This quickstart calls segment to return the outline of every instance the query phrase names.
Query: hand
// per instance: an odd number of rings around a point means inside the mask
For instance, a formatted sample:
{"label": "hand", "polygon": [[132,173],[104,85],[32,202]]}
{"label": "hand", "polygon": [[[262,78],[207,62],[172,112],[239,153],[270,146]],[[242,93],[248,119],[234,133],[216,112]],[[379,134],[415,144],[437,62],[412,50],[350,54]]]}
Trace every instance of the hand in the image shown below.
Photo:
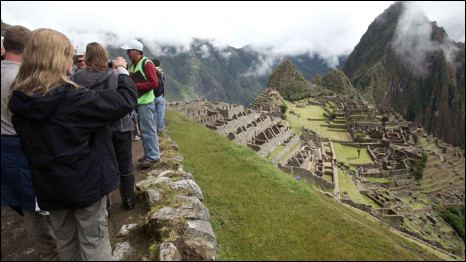
{"label": "hand", "polygon": [[115,68],[119,68],[117,67],[122,66],[125,68],[127,67],[127,63],[125,59],[122,57],[118,57],[114,60],[114,64]]}

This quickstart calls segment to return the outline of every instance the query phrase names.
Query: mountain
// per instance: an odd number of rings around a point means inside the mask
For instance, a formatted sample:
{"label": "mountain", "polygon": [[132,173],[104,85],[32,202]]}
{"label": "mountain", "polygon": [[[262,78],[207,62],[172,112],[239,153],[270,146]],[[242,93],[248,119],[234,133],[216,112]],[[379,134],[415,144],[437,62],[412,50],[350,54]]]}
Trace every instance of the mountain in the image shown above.
{"label": "mountain", "polygon": [[[144,50],[146,56],[150,58],[157,57],[160,61],[167,78],[165,85],[167,101],[171,102],[185,100],[190,100],[202,97],[206,97],[208,101],[220,101],[247,106],[265,90],[273,69],[286,59],[293,61],[306,80],[317,74],[324,74],[332,70],[323,59],[316,55],[311,57],[307,54],[292,56],[275,57],[267,54],[267,50],[258,51],[248,46],[239,49],[230,46],[218,47],[208,40],[194,39],[187,50],[181,52],[179,47],[166,45],[158,46],[159,54],[142,41],[146,48]],[[118,46],[108,45],[107,50],[111,59],[117,56],[127,57],[124,51]],[[339,59],[342,64],[346,57],[342,55]]]}
{"label": "mountain", "polygon": [[309,85],[304,77],[293,62],[289,60],[286,60],[275,69],[271,76],[267,85],[267,88],[276,89],[284,99],[291,100],[298,100],[309,96],[311,90]]}
{"label": "mountain", "polygon": [[[306,79],[310,79],[316,74],[324,74],[334,69],[328,66],[325,60],[318,55],[303,54],[297,55],[272,55],[272,51],[264,49],[260,50],[247,46],[238,49],[230,46],[216,46],[212,40],[194,39],[187,48],[176,45],[169,45],[157,43],[147,43],[139,39],[145,46],[144,51],[146,56],[150,58],[159,58],[167,78],[165,85],[167,101],[172,102],[184,100],[190,100],[202,97],[206,97],[209,101],[220,101],[247,106],[259,95],[264,91],[273,69],[286,59],[293,62]],[[126,52],[114,43],[122,43],[126,40],[113,33],[108,32],[103,34],[101,42],[106,47],[110,59],[121,56],[127,59]],[[338,68],[342,65],[347,56],[340,56]],[[10,26],[2,21],[2,36],[6,27]],[[104,43],[113,43],[108,45]]]}
{"label": "mountain", "polygon": [[316,85],[318,90],[326,89],[334,92],[340,95],[349,97],[350,98],[359,98],[360,96],[353,86],[350,80],[343,71],[339,70],[333,70],[322,76],[317,74],[311,79],[311,83]]}
{"label": "mountain", "polygon": [[409,121],[422,124],[427,131],[453,145],[465,148],[465,83],[464,79],[465,51],[464,43],[457,43],[449,39],[444,29],[437,26],[436,22],[430,22],[424,14],[412,8],[407,2],[396,2],[374,20],[344,64],[342,70],[349,78],[356,89],[369,101],[373,103],[391,107]]}

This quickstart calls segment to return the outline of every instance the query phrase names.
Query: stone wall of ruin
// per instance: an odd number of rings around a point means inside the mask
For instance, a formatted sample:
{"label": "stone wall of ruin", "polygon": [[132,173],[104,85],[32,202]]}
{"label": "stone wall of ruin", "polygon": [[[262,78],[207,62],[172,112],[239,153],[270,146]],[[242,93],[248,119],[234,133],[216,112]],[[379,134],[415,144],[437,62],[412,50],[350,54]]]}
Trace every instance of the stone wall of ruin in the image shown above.
{"label": "stone wall of ruin", "polygon": [[303,179],[308,182],[311,182],[319,186],[323,189],[335,189],[335,183],[331,182],[328,181],[323,178],[319,177],[315,175],[310,171],[303,168],[291,167],[287,166],[283,166],[279,164],[278,167],[283,171],[294,175],[298,175]]}

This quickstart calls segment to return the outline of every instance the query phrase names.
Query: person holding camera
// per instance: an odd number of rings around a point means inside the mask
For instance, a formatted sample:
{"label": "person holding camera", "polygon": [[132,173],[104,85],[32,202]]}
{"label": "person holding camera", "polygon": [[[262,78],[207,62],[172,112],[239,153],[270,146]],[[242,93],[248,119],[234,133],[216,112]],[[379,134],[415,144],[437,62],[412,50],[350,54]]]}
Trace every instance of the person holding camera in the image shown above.
{"label": "person holding camera", "polygon": [[[132,163],[132,141],[131,132],[133,129],[133,122],[131,116],[131,112],[119,120],[111,124],[112,135],[112,139],[118,166],[118,172],[120,179],[120,194],[124,209],[129,210],[135,208],[135,202],[134,185],[135,181]],[[118,86],[118,71],[114,69],[113,61],[108,61],[108,54],[104,47],[98,43],[94,42],[87,45],[85,55],[85,61],[88,66],[84,69],[76,72],[74,82],[92,90],[98,91],[110,89],[115,90]],[[121,60],[125,68],[127,64],[125,58],[119,57],[115,61]],[[107,209],[109,212],[110,206],[110,201],[107,197]],[[126,71],[126,69],[122,67],[118,69]]]}
{"label": "person holding camera", "polygon": [[132,111],[137,104],[137,88],[123,67],[127,64],[122,57],[114,61],[119,71],[117,88],[99,91],[84,88],[68,79],[72,72],[72,59],[74,52],[74,47],[68,37],[56,30],[41,28],[31,32],[27,40],[18,74],[13,83],[9,98],[9,109],[12,114],[12,122],[20,140],[21,148],[25,155],[29,164],[39,207],[44,210],[49,211],[52,228],[57,240],[59,260],[112,260],[112,252],[108,229],[108,220],[106,206],[106,196],[120,185],[120,180],[117,174],[117,162],[112,142],[112,134],[108,123],[117,121]]}

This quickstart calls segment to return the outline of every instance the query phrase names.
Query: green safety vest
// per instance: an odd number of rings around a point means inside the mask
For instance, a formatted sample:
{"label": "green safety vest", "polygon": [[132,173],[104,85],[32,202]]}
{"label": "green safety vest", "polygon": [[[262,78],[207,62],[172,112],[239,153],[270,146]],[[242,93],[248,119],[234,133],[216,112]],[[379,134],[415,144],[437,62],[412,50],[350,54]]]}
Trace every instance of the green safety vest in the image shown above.
{"label": "green safety vest", "polygon": [[[154,101],[155,96],[153,90],[151,90],[140,97],[138,98],[137,103],[139,105],[148,104]],[[146,80],[147,82],[147,79],[145,75],[144,70],[142,70],[142,66],[144,66],[145,64],[143,65],[143,61],[147,61],[152,63],[149,58],[143,57],[137,64],[135,67],[133,64],[130,65],[129,70],[130,73],[134,73],[138,71],[140,71]]]}

